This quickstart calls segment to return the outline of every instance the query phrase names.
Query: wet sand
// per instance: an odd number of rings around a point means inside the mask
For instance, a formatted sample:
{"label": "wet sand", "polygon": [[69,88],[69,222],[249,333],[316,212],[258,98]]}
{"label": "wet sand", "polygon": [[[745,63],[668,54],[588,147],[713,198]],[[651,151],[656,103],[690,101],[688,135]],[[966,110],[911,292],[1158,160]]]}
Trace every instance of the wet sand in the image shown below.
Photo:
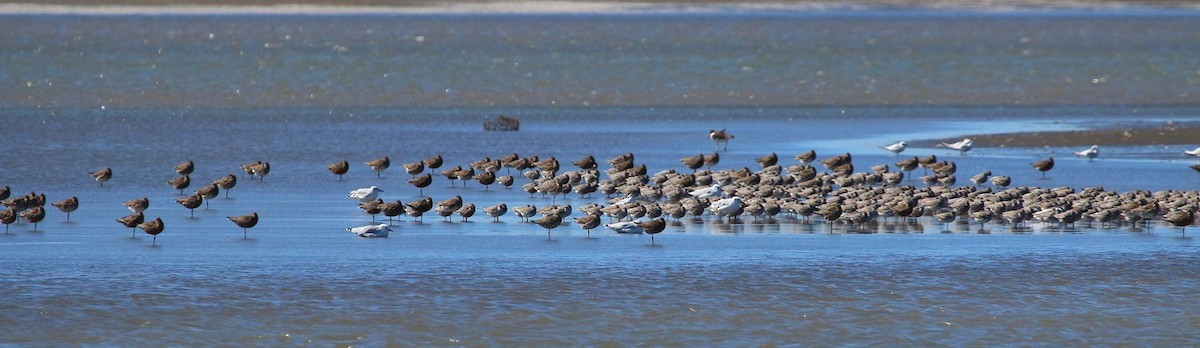
{"label": "wet sand", "polygon": [[950,143],[958,141],[965,137],[973,139],[977,147],[1067,147],[1097,145],[1106,146],[1173,145],[1188,145],[1200,143],[1200,123],[1168,122],[1146,124],[1142,123],[1132,124],[1119,124],[1108,127],[1071,131],[1026,132],[994,134],[966,134],[961,137],[915,141],[913,146],[924,147],[932,147],[942,142]]}

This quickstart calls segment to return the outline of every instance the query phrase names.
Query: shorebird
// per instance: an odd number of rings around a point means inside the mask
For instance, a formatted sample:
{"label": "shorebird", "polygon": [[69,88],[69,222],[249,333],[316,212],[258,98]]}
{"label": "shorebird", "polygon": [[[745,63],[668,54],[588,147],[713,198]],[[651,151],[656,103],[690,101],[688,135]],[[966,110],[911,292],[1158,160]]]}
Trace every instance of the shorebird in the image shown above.
{"label": "shorebird", "polygon": [[437,207],[446,210],[453,211],[463,206],[463,198],[459,195],[455,195],[457,196],[442,201],[437,204]]}
{"label": "shorebird", "polygon": [[1005,188],[1011,184],[1011,177],[1007,176],[995,176],[991,178],[992,184],[999,188]]}
{"label": "shorebird", "polygon": [[522,219],[522,221],[529,221],[529,218],[536,215],[537,211],[536,207],[532,205],[526,205],[524,206],[518,206],[511,209],[514,213],[516,215]]}
{"label": "shorebird", "polygon": [[581,217],[574,218],[575,223],[579,225],[583,229],[587,232],[587,238],[591,238],[590,235],[590,231],[600,225],[601,221],[600,217],[596,215],[592,215],[588,214]]}
{"label": "shorebird", "polygon": [[879,147],[895,154],[898,154],[904,151],[908,147],[908,143],[904,141],[899,141],[889,145]]}
{"label": "shorebird", "polygon": [[328,165],[327,168],[331,173],[338,176],[338,180],[340,181],[343,179],[343,175],[347,173],[349,169],[349,162],[345,160],[341,160],[343,161],[333,163]]}
{"label": "shorebird", "polygon": [[[103,187],[103,183],[111,179],[112,175],[112,169],[107,167],[100,170],[93,172],[89,173],[94,179],[96,181]],[[5,198],[0,198],[1,199]]]}
{"label": "shorebird", "polygon": [[11,196],[11,190],[9,186],[5,185],[6,186],[0,186],[0,201],[7,199]]}
{"label": "shorebird", "polygon": [[208,210],[209,206],[208,200],[215,198],[219,195],[220,190],[218,185],[214,183],[207,186],[201,188],[196,191],[196,195],[201,196],[205,201],[205,206]]}
{"label": "shorebird", "polygon": [[991,175],[992,175],[992,171],[985,171],[971,177],[970,179],[974,185],[980,185],[986,183]]}
{"label": "shorebird", "polygon": [[665,230],[666,224],[666,220],[662,218],[654,219],[642,222],[638,222],[637,225],[642,228],[645,233],[650,234],[652,241],[652,245],[656,244],[655,243],[654,235],[659,233]]}
{"label": "shorebird", "polygon": [[467,222],[469,218],[473,216],[476,211],[476,206],[472,203],[463,205],[463,206],[456,210],[457,214],[463,218],[462,222]]}
{"label": "shorebird", "polygon": [[703,155],[703,163],[706,168],[710,169],[716,165],[720,162],[720,156],[718,152],[715,152],[710,155]]}
{"label": "shorebird", "polygon": [[213,182],[215,184],[223,190],[225,190],[225,195],[227,199],[229,196],[229,192],[237,183],[237,179],[236,175],[230,174],[218,179]]}
{"label": "shorebird", "polygon": [[1074,155],[1081,157],[1085,157],[1089,159],[1089,161],[1097,157],[1099,152],[1098,145],[1093,145],[1089,148],[1084,150],[1074,152]]}
{"label": "shorebird", "polygon": [[807,165],[816,160],[816,154],[815,150],[809,150],[808,152],[802,153],[795,156],[793,158],[803,164]]}
{"label": "shorebird", "polygon": [[1054,158],[1050,157],[1046,159],[1030,163],[1031,166],[1041,172],[1042,178],[1046,178],[1045,173],[1050,170],[1054,167]]}
{"label": "shorebird", "polygon": [[724,129],[720,130],[710,130],[709,137],[718,146],[724,145],[721,150],[723,151],[727,150],[727,147],[729,140],[734,138],[734,136],[730,134]]}
{"label": "shorebird", "polygon": [[155,220],[143,223],[136,225],[140,228],[147,234],[153,236],[152,245],[156,245],[156,236],[162,232],[165,227],[161,218],[156,218]]}
{"label": "shorebird", "polygon": [[424,162],[418,161],[418,162],[403,164],[404,170],[405,168],[406,173],[410,174],[410,177],[414,177],[419,174],[423,172],[425,168]]}
{"label": "shorebird", "polygon": [[377,199],[379,195],[379,193],[384,191],[375,186],[369,186],[371,187],[357,189],[349,192],[347,198],[355,199],[362,203],[373,201]]}
{"label": "shorebird", "polygon": [[360,203],[358,207],[365,212],[371,216],[373,223],[375,220],[375,216],[382,212],[382,206],[385,204],[382,199],[376,199],[376,200]]}
{"label": "shorebird", "polygon": [[408,180],[408,182],[419,189],[419,196],[423,196],[423,188],[429,186],[432,182],[432,173],[425,173],[424,175],[412,178]]}
{"label": "shorebird", "polygon": [[1192,150],[1186,150],[1185,149],[1184,154],[1196,157],[1200,157],[1200,147],[1198,147]]}
{"label": "shorebird", "polygon": [[407,211],[410,216],[416,218],[421,219],[424,213],[432,209],[434,205],[432,198],[426,197],[420,200],[412,202],[406,204],[407,206]]}
{"label": "shorebird", "polygon": [[401,201],[397,200],[396,201],[380,205],[380,209],[383,214],[387,217],[390,223],[396,216],[400,216],[406,213],[406,207]]}
{"label": "shorebird", "polygon": [[181,175],[190,175],[194,170],[194,163],[191,159],[177,165],[173,167],[175,172]]}
{"label": "shorebird", "polygon": [[697,189],[690,191],[689,194],[694,197],[699,199],[714,198],[723,198],[724,196],[720,183],[716,183],[711,186]]}
{"label": "shorebird", "polygon": [[246,174],[251,176],[251,178],[258,177],[260,181],[265,181],[265,177],[270,171],[270,166],[269,162],[263,161],[256,161],[245,164],[241,167]]}
{"label": "shorebird", "polygon": [[498,204],[484,208],[484,213],[490,217],[494,218],[494,222],[499,222],[499,217],[505,214],[508,210],[507,205],[503,203]]}
{"label": "shorebird", "polygon": [[377,178],[381,177],[381,172],[386,169],[390,166],[390,159],[387,155],[385,157],[378,159],[367,161],[364,163],[377,173]]}
{"label": "shorebird", "polygon": [[769,167],[775,165],[778,161],[778,157],[776,153],[773,152],[769,154],[758,158],[755,161],[760,164],[760,166],[764,168]]}
{"label": "shorebird", "polygon": [[619,222],[607,224],[605,226],[610,229],[619,234],[640,234],[644,232],[644,229],[640,226],[639,226],[637,221],[627,221],[623,222]]}
{"label": "shorebird", "polygon": [[740,197],[734,196],[734,197],[722,199],[714,202],[710,204],[709,209],[719,218],[728,216],[731,220],[736,217],[734,213],[743,209],[742,202]]}
{"label": "shorebird", "polygon": [[587,155],[586,156],[576,161],[572,162],[572,164],[583,170],[593,169],[597,168],[597,163],[593,155]]}
{"label": "shorebird", "polygon": [[70,221],[70,213],[76,210],[79,206],[79,201],[77,197],[72,196],[66,199],[56,202],[51,205],[57,208],[63,212],[67,213],[67,221]]}
{"label": "shorebird", "polygon": [[1173,210],[1164,215],[1163,219],[1175,226],[1181,228],[1181,233],[1186,237],[1186,226],[1191,225],[1194,220],[1193,212],[1186,210]]}
{"label": "shorebird", "polygon": [[475,180],[485,187],[484,191],[488,191],[489,185],[496,183],[496,177],[494,172],[488,171],[484,171],[476,176]]}
{"label": "shorebird", "polygon": [[5,234],[9,234],[9,225],[15,222],[18,215],[16,211],[10,208],[0,211],[0,223],[5,224]]}
{"label": "shorebird", "polygon": [[558,227],[562,221],[562,217],[556,214],[548,214],[539,219],[531,221],[547,230],[547,240],[551,240],[551,230]]}
{"label": "shorebird", "polygon": [[436,169],[440,168],[444,161],[442,155],[438,154],[431,157],[427,158],[422,161],[425,167],[432,169]]}
{"label": "shorebird", "polygon": [[388,224],[376,224],[351,228],[346,228],[347,231],[364,238],[387,238],[392,230]]}
{"label": "shorebird", "polygon": [[941,147],[945,147],[950,149],[959,151],[960,155],[964,155],[973,148],[973,142],[970,138],[966,138],[956,143],[941,143],[937,145]]}
{"label": "shorebird", "polygon": [[234,216],[226,217],[231,221],[239,227],[243,228],[244,235],[244,239],[248,238],[247,230],[251,228],[256,226],[259,220],[259,215],[255,212],[251,212],[253,213],[246,215]]}
{"label": "shorebird", "polygon": [[182,197],[176,199],[175,201],[183,206],[188,209],[189,209],[191,218],[194,218],[194,209],[200,206],[203,202],[203,198],[198,195],[192,195],[188,196]]}
{"label": "shorebird", "polygon": [[144,222],[144,216],[141,212],[137,212],[117,219],[116,221],[126,227],[133,229],[133,237],[136,237],[136,229],[138,225]]}
{"label": "shorebird", "polygon": [[183,195],[183,190],[189,187],[191,181],[189,175],[182,175],[167,181],[167,183],[176,189],[180,191],[180,195]]}
{"label": "shorebird", "polygon": [[685,157],[680,159],[680,162],[690,169],[694,172],[705,164],[704,159],[705,156],[702,154],[697,154],[697,155]]}
{"label": "shorebird", "polygon": [[24,219],[26,222],[34,224],[33,231],[37,231],[37,224],[44,219],[46,214],[44,208],[41,206],[35,206],[20,214],[20,217]]}
{"label": "shorebird", "polygon": [[141,197],[143,198],[134,199],[126,201],[122,204],[126,207],[133,213],[140,213],[146,210],[150,203],[148,197]]}

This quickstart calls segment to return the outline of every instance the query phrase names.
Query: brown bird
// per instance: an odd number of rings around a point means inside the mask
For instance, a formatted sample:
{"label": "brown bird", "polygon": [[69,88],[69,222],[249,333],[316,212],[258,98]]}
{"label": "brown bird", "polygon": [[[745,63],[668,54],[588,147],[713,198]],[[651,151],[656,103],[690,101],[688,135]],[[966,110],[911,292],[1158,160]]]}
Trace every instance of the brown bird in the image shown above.
{"label": "brown bird", "polygon": [[45,211],[43,207],[39,206],[35,206],[19,215],[28,222],[34,223],[33,231],[37,231],[37,224],[44,219],[45,215]]}
{"label": "brown bird", "polygon": [[191,218],[194,218],[194,209],[200,206],[203,202],[203,197],[196,195],[192,195],[188,196],[182,197],[176,199],[176,202],[189,209]]}
{"label": "brown bird", "polygon": [[383,158],[366,161],[365,164],[373,169],[377,173],[377,178],[381,177],[381,172],[386,169],[390,166],[390,158],[387,156],[383,157]]}
{"label": "brown bird", "polygon": [[126,207],[133,213],[140,213],[146,210],[150,203],[147,197],[141,197],[143,198],[134,199],[126,201],[122,204]]}
{"label": "brown bird", "polygon": [[133,229],[133,237],[136,237],[136,229],[138,225],[144,222],[144,216],[141,212],[137,212],[117,219],[116,221],[124,226]]}
{"label": "brown bird", "polygon": [[407,211],[410,216],[420,219],[424,213],[432,209],[433,207],[433,201],[431,197],[425,197],[424,199],[408,203],[407,204]]}
{"label": "brown bird", "polygon": [[188,161],[178,164],[174,168],[175,172],[181,175],[190,175],[194,170],[194,163],[192,160],[188,160]]}
{"label": "brown bird", "polygon": [[724,145],[721,151],[727,150],[728,141],[734,138],[734,136],[730,134],[724,129],[720,130],[710,130],[709,137],[718,146]]}
{"label": "brown bird", "polygon": [[597,163],[595,159],[592,155],[587,155],[579,160],[572,162],[572,164],[583,170],[592,169],[597,168]]}
{"label": "brown bird", "polygon": [[497,178],[497,182],[502,185],[505,189],[510,189],[514,182],[514,177],[510,175],[505,175]]}
{"label": "brown bird", "polygon": [[463,168],[460,166],[455,166],[455,167],[444,170],[441,173],[446,179],[450,181],[452,187],[454,187],[454,181],[458,179],[458,172]]}
{"label": "brown bird", "polygon": [[655,245],[654,235],[659,233],[665,230],[666,224],[666,219],[660,218],[650,220],[636,223],[637,226],[641,227],[645,233],[650,234],[652,241],[652,245]]}
{"label": "brown bird", "polygon": [[467,204],[463,206],[456,211],[458,215],[459,215],[463,218],[463,222],[466,222],[476,212],[476,208],[474,204]]}
{"label": "brown bird", "polygon": [[260,181],[264,181],[266,176],[270,171],[270,166],[269,162],[263,161],[258,161],[244,164],[242,168],[246,173],[252,177],[259,177]]}
{"label": "brown bird", "polygon": [[485,171],[477,175],[476,179],[480,184],[486,186],[484,191],[488,191],[490,185],[496,182],[496,177],[494,172],[489,171]]}
{"label": "brown bird", "polygon": [[209,206],[208,200],[215,198],[219,195],[220,190],[218,185],[214,183],[207,186],[201,188],[197,190],[195,194],[202,197],[205,201],[204,203],[207,210]]}
{"label": "brown bird", "polygon": [[[112,169],[106,167],[106,168],[93,172],[89,173],[94,179],[96,181],[103,187],[103,183],[111,179],[112,175]],[[3,197],[2,200],[7,197]]]}
{"label": "brown bird", "polygon": [[1030,165],[1036,169],[1041,172],[1043,178],[1046,177],[1045,173],[1050,170],[1054,167],[1054,160],[1051,156],[1048,159],[1042,160],[1030,163]]}
{"label": "brown bird", "polygon": [[76,210],[79,205],[79,201],[77,197],[71,197],[51,204],[67,214],[67,221],[70,221],[70,213]]}
{"label": "brown bird", "polygon": [[547,240],[551,240],[551,230],[558,227],[562,221],[562,217],[556,214],[550,214],[542,217],[542,218],[534,220],[532,222],[542,227],[547,229]]}
{"label": "brown bird", "polygon": [[418,161],[418,162],[406,164],[402,164],[405,170],[410,176],[415,177],[415,175],[419,174],[423,172],[425,168],[424,162]]}
{"label": "brown bird", "polygon": [[225,191],[225,195],[227,199],[229,196],[229,192],[237,183],[237,179],[236,175],[230,174],[218,179],[212,182]]}
{"label": "brown bird", "polygon": [[715,152],[710,155],[704,155],[703,158],[704,166],[709,169],[718,164],[720,160],[719,153]]}
{"label": "brown bird", "polygon": [[778,157],[776,153],[773,152],[768,155],[763,156],[756,159],[756,162],[760,164],[764,168],[769,167],[775,165],[778,161]]}
{"label": "brown bird", "polygon": [[255,212],[250,213],[252,214],[237,216],[233,216],[227,217],[230,221],[234,222],[237,226],[243,228],[244,235],[244,239],[248,238],[247,230],[251,228],[256,226],[259,220],[259,215]]}
{"label": "brown bird", "polygon": [[396,201],[382,204],[380,207],[381,212],[387,217],[389,218],[389,222],[393,221],[394,217],[399,216],[405,214],[405,205],[401,201],[397,200]]}
{"label": "brown bird", "polygon": [[1187,210],[1173,210],[1164,215],[1163,219],[1175,226],[1181,227],[1181,233],[1186,237],[1186,226],[1191,225],[1194,220],[1194,216],[1192,212]]}
{"label": "brown bird", "polygon": [[155,220],[138,224],[137,226],[142,229],[145,233],[153,236],[152,245],[156,245],[156,236],[162,232],[165,227],[160,217],[155,219]]}
{"label": "brown bird", "polygon": [[359,204],[359,208],[365,211],[366,213],[371,215],[373,223],[375,220],[375,215],[376,215],[382,212],[383,205],[386,203],[381,199],[378,198],[373,201],[369,201],[365,202]]}
{"label": "brown bird", "polygon": [[803,164],[809,164],[815,160],[817,156],[815,150],[810,150],[810,151],[796,155],[794,158],[795,159]]}
{"label": "brown bird", "polygon": [[191,181],[189,175],[182,175],[172,179],[166,182],[174,188],[180,191],[180,195],[183,195],[183,190],[189,187]]}
{"label": "brown bird", "polygon": [[422,161],[425,167],[432,169],[437,169],[441,167],[444,161],[441,155],[437,154]]}
{"label": "brown bird", "polygon": [[13,210],[12,207],[4,210],[0,211],[0,223],[5,224],[5,234],[9,234],[9,225],[15,222],[18,215],[17,211]]}
{"label": "brown bird", "polygon": [[484,213],[494,219],[494,222],[499,222],[499,217],[505,214],[508,209],[506,204],[501,203],[496,205],[495,205],[484,208]]}
{"label": "brown bird", "polygon": [[587,238],[591,238],[590,235],[590,231],[595,228],[599,226],[602,221],[600,217],[596,215],[587,214],[581,217],[574,218],[575,223],[581,225],[579,226],[587,232]]}
{"label": "brown bird", "polygon": [[429,186],[432,182],[432,173],[425,173],[424,175],[407,180],[411,184],[419,189],[419,196],[423,196],[423,188]]}
{"label": "brown bird", "polygon": [[459,208],[463,205],[463,198],[459,195],[455,195],[457,196],[442,201],[437,204],[438,207],[453,211]]}
{"label": "brown bird", "polygon": [[338,180],[340,181],[343,179],[343,175],[347,173],[349,169],[349,162],[343,159],[342,161],[334,163],[328,165],[327,168],[331,173],[338,176]]}
{"label": "brown bird", "polygon": [[703,167],[705,163],[703,154],[696,154],[698,155],[685,157],[679,161],[694,172],[701,167]]}
{"label": "brown bird", "polygon": [[5,186],[0,187],[0,200],[8,199],[11,195],[11,190],[9,186],[5,185]]}

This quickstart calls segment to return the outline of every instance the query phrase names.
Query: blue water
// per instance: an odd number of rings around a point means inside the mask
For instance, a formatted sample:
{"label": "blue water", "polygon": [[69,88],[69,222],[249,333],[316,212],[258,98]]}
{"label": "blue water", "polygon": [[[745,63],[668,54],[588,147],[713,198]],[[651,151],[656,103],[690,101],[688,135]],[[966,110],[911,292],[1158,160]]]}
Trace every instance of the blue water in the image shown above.
{"label": "blue water", "polygon": [[[651,171],[684,170],[679,158],[715,150],[707,131],[724,128],[736,135],[715,171],[756,167],[753,158],[776,151],[787,165],[793,155],[815,148],[821,158],[851,151],[859,171],[901,159],[876,147],[894,141],[1029,130],[1075,129],[1116,124],[1196,121],[1197,14],[1049,13],[955,16],[930,13],[848,12],[782,15],[380,16],[7,16],[0,22],[1,72],[0,182],[19,194],[44,191],[50,201],[78,195],[82,205],[70,218],[52,208],[40,224],[14,223],[0,240],[0,344],[49,346],[226,345],[506,346],[997,345],[1196,345],[1197,246],[1191,235],[1160,221],[1139,227],[971,225],[882,221],[867,230],[785,217],[722,224],[710,216],[684,219],[653,238],[594,230],[591,237],[571,223],[547,232],[510,214],[495,223],[481,214],[466,222],[447,222],[434,215],[394,222],[395,234],[386,239],[359,239],[344,230],[372,222],[345,194],[361,186],[380,185],[385,200],[414,201],[419,197],[399,165],[442,153],[449,166],[516,153],[571,161],[588,154],[602,160],[630,151]],[[1200,181],[1180,146],[1106,147],[1097,161],[1071,158],[1067,148],[977,148],[966,156],[938,148],[909,148],[903,156],[934,155],[958,163],[960,179],[984,170],[1013,177],[1015,185],[1133,190],[1199,190]],[[174,202],[179,192],[165,185],[176,162],[196,161],[193,187],[234,172],[241,180],[229,195],[191,213]],[[481,208],[495,203],[549,205],[551,198],[471,183],[465,188],[440,178],[423,192],[438,201],[457,195]],[[128,213],[120,202],[145,195],[152,201],[147,217],[162,217],[167,228],[156,240],[112,221]],[[503,113],[522,119],[520,132],[483,132],[480,121]],[[224,217],[252,211],[262,217],[247,239]],[[241,174],[240,164],[269,160],[273,171],[260,183]],[[1044,180],[1027,163],[1052,154],[1060,163]],[[362,162],[390,155],[393,165],[378,178]],[[100,188],[86,173],[112,166],[114,179]],[[346,159],[353,168],[341,182],[324,165]],[[555,198],[578,207],[605,197]]]}

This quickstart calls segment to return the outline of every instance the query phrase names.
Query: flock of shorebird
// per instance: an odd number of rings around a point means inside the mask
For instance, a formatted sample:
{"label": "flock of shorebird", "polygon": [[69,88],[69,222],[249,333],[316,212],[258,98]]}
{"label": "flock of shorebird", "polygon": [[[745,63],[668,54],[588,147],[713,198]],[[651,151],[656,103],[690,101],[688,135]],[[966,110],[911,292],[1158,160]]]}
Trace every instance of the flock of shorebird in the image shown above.
{"label": "flock of shorebird", "polygon": [[[551,196],[552,204],[539,209],[531,204],[510,207],[502,202],[477,210],[496,221],[511,211],[513,215],[546,229],[547,237],[569,219],[589,233],[602,225],[617,233],[651,234],[651,241],[668,227],[667,218],[677,220],[689,216],[713,216],[718,222],[745,219],[773,219],[782,214],[806,223],[817,217],[829,223],[831,233],[835,222],[864,233],[868,224],[886,219],[916,220],[924,216],[941,223],[984,224],[994,222],[1020,228],[1032,222],[1064,226],[1096,222],[1103,227],[1150,222],[1158,218],[1179,227],[1191,225],[1200,206],[1200,193],[1171,191],[1117,193],[1098,188],[1011,186],[1013,179],[986,171],[969,177],[970,185],[957,185],[957,164],[931,156],[906,158],[895,163],[870,166],[868,171],[856,171],[850,152],[820,159],[813,150],[793,156],[796,163],[783,165],[775,152],[755,159],[759,169],[712,170],[720,161],[720,151],[734,137],[723,130],[709,133],[719,150],[680,158],[681,168],[650,172],[645,164],[636,164],[634,153],[625,153],[601,162],[590,154],[570,163],[575,169],[566,171],[555,157],[509,155],[495,159],[487,157],[439,172],[450,183],[475,181],[487,190],[495,183],[508,190],[519,180],[510,173],[515,170],[525,183],[517,186],[524,192]],[[387,237],[393,229],[390,224],[374,223],[377,213],[390,219],[406,215],[419,219],[429,210],[448,220],[457,215],[465,221],[475,215],[477,207],[458,196],[436,202],[422,193],[434,180],[433,170],[441,168],[445,161],[440,154],[402,166],[411,177],[407,182],[420,191],[416,202],[384,201],[380,196],[385,191],[376,185],[354,190],[346,195],[372,216],[373,224],[345,229],[361,237]],[[45,217],[46,195],[32,193],[10,199],[10,189],[0,186],[0,199],[8,209],[0,211],[0,222],[7,226],[20,218],[35,225]],[[123,202],[132,214],[116,219],[122,226],[141,230],[155,238],[165,229],[161,217],[148,221],[143,214],[150,202],[144,197]],[[238,177],[232,173],[175,200],[190,211],[236,186]],[[167,183],[182,194],[190,185],[194,163],[186,160],[173,168],[179,176]],[[575,208],[568,204],[553,204],[558,197],[573,194],[583,197],[599,193],[608,198],[604,204],[591,203]],[[258,160],[241,167],[251,179],[263,180],[270,172],[270,163]],[[259,222],[257,212],[228,218],[247,235]],[[391,158],[386,157],[364,162],[378,176],[391,166]],[[79,199],[72,197],[50,204],[68,214],[79,207]],[[340,181],[351,167],[345,160],[326,166]],[[970,138],[959,142],[938,145],[965,153],[974,146]],[[113,176],[110,168],[89,173],[101,186]],[[1030,165],[1044,174],[1054,166],[1053,157]],[[918,178],[923,186],[908,185],[918,166],[928,173]],[[906,141],[880,147],[897,154],[907,147]],[[1075,154],[1094,159],[1099,150],[1094,146]]]}

